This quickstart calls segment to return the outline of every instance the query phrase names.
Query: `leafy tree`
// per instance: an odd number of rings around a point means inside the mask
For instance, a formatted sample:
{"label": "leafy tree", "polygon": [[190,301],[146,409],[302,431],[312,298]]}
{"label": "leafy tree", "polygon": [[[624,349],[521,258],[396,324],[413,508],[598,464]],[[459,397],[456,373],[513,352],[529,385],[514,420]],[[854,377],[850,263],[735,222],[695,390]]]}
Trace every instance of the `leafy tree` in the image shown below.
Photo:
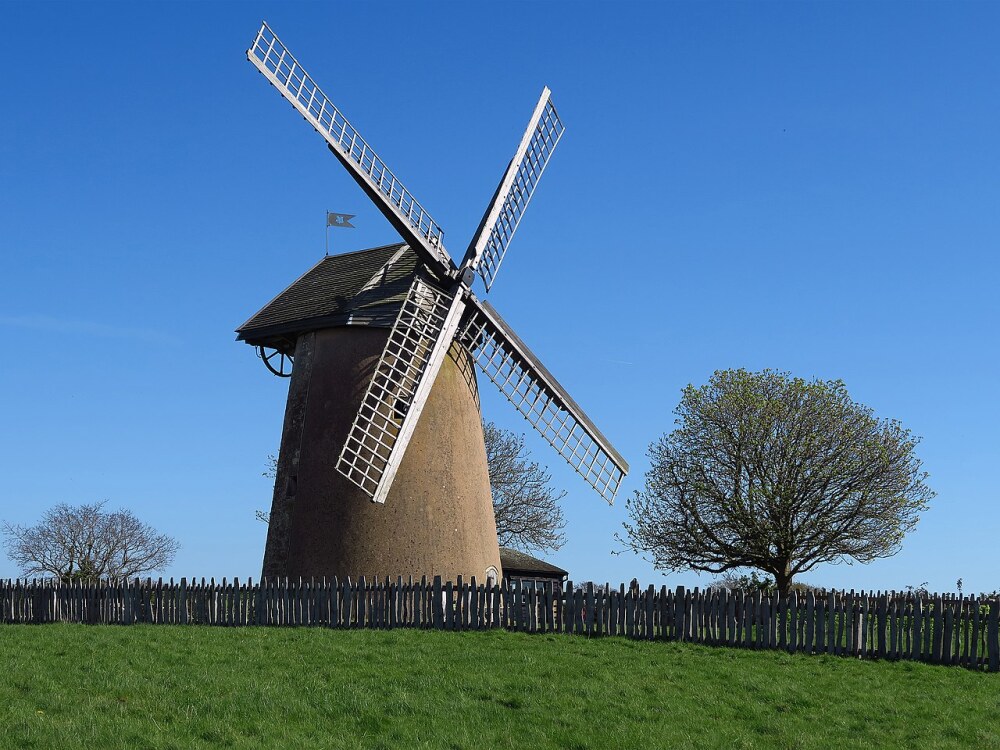
{"label": "leafy tree", "polygon": [[924,581],[917,586],[910,585],[904,586],[907,593],[926,598],[931,595],[927,588],[928,582]]}
{"label": "leafy tree", "polygon": [[771,574],[779,591],[788,593],[794,577],[822,563],[865,562],[895,554],[934,494],[913,451],[919,440],[894,420],[877,420],[870,408],[852,402],[842,381],[807,381],[774,371],[754,373],[742,369],[717,371],[706,385],[686,387],[676,411],[675,429],[652,444],[644,489],[628,500],[627,548],[651,555],[656,568],[721,573],[737,568],[753,568]]}
{"label": "leafy tree", "polygon": [[740,575],[731,569],[723,574],[718,580],[713,583],[713,587],[741,591],[747,594],[751,594],[759,591],[763,594],[772,594],[775,589],[774,580],[769,575],[759,576],[756,571],[751,571],[749,575]]}
{"label": "leafy tree", "polygon": [[[726,572],[711,584],[710,588],[738,590],[746,594],[752,594],[758,592],[769,595],[776,591],[775,581],[770,575],[760,575],[755,571],[751,570],[749,574],[739,574],[734,569]],[[824,590],[797,580],[790,585],[790,590],[802,593],[812,592],[820,592]]]}
{"label": "leafy tree", "polygon": [[562,531],[566,522],[558,503],[566,492],[556,492],[550,485],[551,475],[533,460],[524,444],[524,437],[498,427],[493,422],[483,422],[484,434],[492,498],[499,542],[501,546],[540,550],[555,550],[560,548],[566,539]]}
{"label": "leafy tree", "polygon": [[180,544],[171,537],[157,533],[151,526],[143,523],[129,510],[103,511],[105,502],[76,506],[60,504],[47,511],[37,525],[28,527],[4,523],[8,557],[21,567],[24,576],[51,575],[65,581],[96,578],[121,580],[166,567],[171,563]]}

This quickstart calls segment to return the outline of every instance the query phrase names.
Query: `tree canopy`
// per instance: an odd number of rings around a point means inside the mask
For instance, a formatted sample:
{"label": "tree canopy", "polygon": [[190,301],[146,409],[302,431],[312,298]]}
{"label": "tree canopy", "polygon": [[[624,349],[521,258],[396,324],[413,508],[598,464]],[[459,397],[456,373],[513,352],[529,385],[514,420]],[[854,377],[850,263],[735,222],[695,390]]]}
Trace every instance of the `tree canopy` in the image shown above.
{"label": "tree canopy", "polygon": [[843,381],[806,380],[770,370],[755,373],[741,369],[717,371],[706,385],[686,387],[676,411],[675,429],[650,445],[651,467],[646,475],[644,488],[627,501],[626,547],[650,555],[655,566],[666,570],[690,569],[718,574],[738,568],[754,568],[773,575],[778,589],[787,594],[794,577],[822,563],[865,562],[897,554],[904,536],[914,528],[933,495],[914,450],[919,441],[896,420],[878,419],[870,408],[851,401]]}
{"label": "tree canopy", "polygon": [[51,575],[65,581],[96,578],[121,580],[163,568],[171,563],[179,546],[177,541],[156,531],[142,522],[130,510],[104,511],[105,502],[75,506],[60,504],[45,512],[37,525],[26,527],[4,523],[8,556],[21,567],[24,576]]}

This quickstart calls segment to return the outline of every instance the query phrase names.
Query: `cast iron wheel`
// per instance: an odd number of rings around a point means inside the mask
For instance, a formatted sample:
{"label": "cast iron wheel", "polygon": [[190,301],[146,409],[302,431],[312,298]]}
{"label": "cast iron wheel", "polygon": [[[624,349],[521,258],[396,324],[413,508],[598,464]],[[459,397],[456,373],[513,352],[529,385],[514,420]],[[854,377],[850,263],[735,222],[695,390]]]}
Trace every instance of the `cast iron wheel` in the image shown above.
{"label": "cast iron wheel", "polygon": [[267,349],[263,346],[257,346],[257,354],[262,360],[269,371],[273,374],[279,377],[290,377],[292,372],[293,360],[292,355],[286,354],[274,349]]}

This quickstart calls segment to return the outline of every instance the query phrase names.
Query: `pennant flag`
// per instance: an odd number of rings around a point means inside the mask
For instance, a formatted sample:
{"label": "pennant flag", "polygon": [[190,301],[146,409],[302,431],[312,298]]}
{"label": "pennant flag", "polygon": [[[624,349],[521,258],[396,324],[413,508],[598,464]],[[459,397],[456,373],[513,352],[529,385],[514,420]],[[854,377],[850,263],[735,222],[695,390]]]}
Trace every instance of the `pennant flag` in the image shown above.
{"label": "pennant flag", "polygon": [[327,212],[327,226],[331,226],[347,228],[354,228],[354,225],[348,221],[357,215]]}

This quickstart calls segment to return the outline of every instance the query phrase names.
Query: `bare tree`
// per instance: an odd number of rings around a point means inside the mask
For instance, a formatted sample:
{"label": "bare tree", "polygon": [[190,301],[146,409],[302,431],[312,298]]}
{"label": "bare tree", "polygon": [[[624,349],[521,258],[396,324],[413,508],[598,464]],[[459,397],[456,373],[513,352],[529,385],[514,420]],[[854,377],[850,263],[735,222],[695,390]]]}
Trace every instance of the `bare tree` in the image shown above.
{"label": "bare tree", "polygon": [[894,420],[877,420],[870,408],[852,402],[842,381],[807,381],[772,371],[753,373],[741,369],[716,372],[706,386],[685,388],[677,410],[676,429],[650,446],[651,467],[643,490],[628,501],[627,547],[651,555],[656,568],[721,573],[737,568],[754,568],[772,575],[780,592],[788,593],[794,577],[822,563],[868,561],[894,555],[935,493],[924,484],[927,477],[913,451],[919,440]]}
{"label": "bare tree", "polygon": [[[277,456],[274,454],[269,454],[267,457],[266,469],[261,475],[275,481],[277,474]],[[254,511],[256,519],[268,525],[271,517],[269,511],[258,509]]]}
{"label": "bare tree", "polygon": [[8,557],[21,567],[24,576],[51,575],[65,581],[94,578],[120,580],[166,567],[171,563],[180,544],[171,537],[157,533],[151,526],[143,523],[128,510],[104,512],[105,501],[77,507],[62,503],[47,511],[36,526],[26,527],[4,523]]}
{"label": "bare tree", "polygon": [[550,485],[551,478],[549,473],[532,460],[524,444],[524,437],[498,427],[491,422],[484,422],[484,433],[491,489],[499,543],[503,546],[539,550],[555,550],[560,548],[566,539],[561,531],[566,525],[558,501],[567,493],[555,491]]}
{"label": "bare tree", "polygon": [[[483,426],[493,504],[499,542],[501,546],[515,547],[524,550],[558,550],[566,540],[561,531],[566,525],[558,502],[566,493],[557,493],[550,485],[551,478],[548,472],[530,459],[530,453],[525,447],[523,437],[498,427],[491,422],[484,422]],[[277,458],[269,454],[263,476],[273,479],[276,475]],[[269,513],[259,509],[255,511],[256,519],[269,524]]]}

